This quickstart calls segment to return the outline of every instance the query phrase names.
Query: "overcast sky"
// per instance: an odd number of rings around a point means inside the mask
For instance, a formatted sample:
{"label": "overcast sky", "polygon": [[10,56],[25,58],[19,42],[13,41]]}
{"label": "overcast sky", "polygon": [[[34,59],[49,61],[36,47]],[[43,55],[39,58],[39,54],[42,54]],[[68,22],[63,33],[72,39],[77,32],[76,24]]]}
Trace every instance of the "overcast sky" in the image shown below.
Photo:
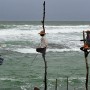
{"label": "overcast sky", "polygon": [[[90,0],[46,0],[44,1],[46,1],[46,20],[49,21],[58,21],[56,20],[61,21],[90,21]],[[10,21],[16,20],[21,21],[38,21],[42,20],[43,12],[43,2],[44,0],[5,0],[0,0],[0,21],[4,20],[7,21],[7,20]]]}

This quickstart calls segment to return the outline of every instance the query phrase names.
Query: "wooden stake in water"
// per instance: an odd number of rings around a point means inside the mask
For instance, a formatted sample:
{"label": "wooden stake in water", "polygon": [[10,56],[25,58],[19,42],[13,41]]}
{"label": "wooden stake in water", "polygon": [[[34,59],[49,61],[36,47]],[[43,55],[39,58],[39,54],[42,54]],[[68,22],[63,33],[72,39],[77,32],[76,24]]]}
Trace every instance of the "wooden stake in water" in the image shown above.
{"label": "wooden stake in water", "polygon": [[68,76],[67,78],[67,90],[68,90]]}
{"label": "wooden stake in water", "polygon": [[43,56],[45,67],[44,80],[44,90],[47,90],[47,61],[45,60],[45,56]]}
{"label": "wooden stake in water", "polygon": [[55,90],[57,90],[57,80],[56,78]]}

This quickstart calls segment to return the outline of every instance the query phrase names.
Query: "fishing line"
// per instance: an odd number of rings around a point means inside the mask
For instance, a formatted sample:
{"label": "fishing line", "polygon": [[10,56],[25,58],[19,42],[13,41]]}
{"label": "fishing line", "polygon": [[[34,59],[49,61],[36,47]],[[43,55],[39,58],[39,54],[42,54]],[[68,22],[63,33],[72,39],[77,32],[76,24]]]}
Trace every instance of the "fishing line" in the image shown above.
{"label": "fishing line", "polygon": [[[38,54],[38,52],[32,61],[30,66],[32,66],[32,65],[36,58]],[[40,46],[40,44],[37,45]]]}
{"label": "fishing line", "polygon": [[38,54],[38,52],[32,61],[30,66],[32,66],[32,65],[36,58]]}

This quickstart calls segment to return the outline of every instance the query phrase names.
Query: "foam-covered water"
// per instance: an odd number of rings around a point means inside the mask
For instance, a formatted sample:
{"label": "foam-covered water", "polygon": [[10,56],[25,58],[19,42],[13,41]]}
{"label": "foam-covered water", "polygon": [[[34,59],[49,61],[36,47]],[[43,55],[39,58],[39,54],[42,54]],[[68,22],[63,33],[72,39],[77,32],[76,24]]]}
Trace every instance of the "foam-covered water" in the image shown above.
{"label": "foam-covered water", "polygon": [[[0,72],[0,83],[2,83],[0,86],[2,88],[12,89],[19,90],[34,90],[32,89],[35,85],[36,86],[40,87],[40,90],[43,90],[43,82],[44,66],[41,55],[36,52],[35,48],[39,45],[40,41],[40,37],[38,33],[42,30],[42,26],[40,22],[0,22],[0,51],[1,55],[5,58],[4,64],[1,66],[0,67],[1,71]],[[83,45],[83,42],[80,42],[81,38],[82,40],[82,34],[83,30],[89,30],[90,28],[90,22],[46,22],[45,25],[46,33],[46,37],[48,41],[48,46],[46,58],[48,63],[48,90],[54,90],[55,86],[55,80],[57,77],[58,81],[58,90],[66,90],[66,78],[68,75],[69,79],[69,90],[73,90],[75,87],[75,90],[85,90],[85,85],[84,87],[85,79],[85,67],[83,55],[79,48]],[[35,63],[31,66],[32,61],[37,54],[36,61],[32,62]]]}
{"label": "foam-covered water", "polygon": [[[51,51],[61,51],[59,50],[64,51],[74,51],[74,48],[76,52],[77,49],[81,44],[79,40],[82,38],[82,31],[84,30],[88,30],[90,27],[89,25],[46,25],[45,28],[46,26],[46,31],[47,35],[46,36],[50,45],[56,44],[56,47],[52,47],[53,49],[55,48],[55,50],[50,50],[51,48],[48,50]],[[39,33],[42,29],[41,25],[31,25],[33,24],[29,25],[31,24],[27,25],[28,24],[22,25],[18,25],[18,24],[16,25],[12,24],[8,25],[8,24],[5,25],[1,24],[0,26],[2,27],[4,27],[0,29],[0,41],[8,41],[6,42],[11,41],[25,41],[29,40],[27,41],[32,42],[36,44],[37,43],[39,43],[40,36],[39,38],[38,31]],[[26,49],[21,47],[23,46],[21,45],[22,46],[18,48],[18,47],[14,49],[17,49],[17,53],[19,49],[19,53],[21,51],[22,54],[24,51],[22,51]],[[62,47],[60,48],[57,47],[59,46],[62,45]],[[30,46],[28,47],[32,49],[32,46]],[[27,50],[27,46],[25,46],[26,48]],[[23,50],[20,50],[21,49]]]}

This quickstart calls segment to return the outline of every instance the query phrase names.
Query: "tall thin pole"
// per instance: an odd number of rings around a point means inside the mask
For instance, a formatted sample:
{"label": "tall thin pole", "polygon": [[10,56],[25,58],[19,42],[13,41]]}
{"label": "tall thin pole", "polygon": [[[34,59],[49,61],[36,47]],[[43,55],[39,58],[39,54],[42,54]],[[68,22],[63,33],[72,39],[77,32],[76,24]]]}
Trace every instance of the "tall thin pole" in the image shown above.
{"label": "tall thin pole", "polygon": [[47,90],[47,62],[45,58],[45,55],[43,56],[45,67],[44,80],[44,90]]}
{"label": "tall thin pole", "polygon": [[57,80],[56,78],[55,90],[57,90]]}
{"label": "tall thin pole", "polygon": [[[86,90],[88,90],[88,82],[89,70],[88,61],[87,57],[85,57],[86,52],[84,50],[84,54],[86,66],[86,80],[85,84]],[[83,30],[83,42],[85,46],[85,34]]]}
{"label": "tall thin pole", "polygon": [[67,78],[67,90],[68,90],[68,76]]}
{"label": "tall thin pole", "polygon": [[45,21],[45,2],[44,0],[43,7],[43,19],[42,24],[43,30],[45,33],[45,29],[44,25]]}
{"label": "tall thin pole", "polygon": [[[45,53],[47,52],[43,53],[42,54],[44,61],[45,67],[44,80],[44,90],[47,90],[47,62],[45,58]],[[45,20],[45,2],[44,0],[43,7],[43,19],[42,23],[43,31],[45,32],[44,22]]]}
{"label": "tall thin pole", "polygon": [[85,87],[86,85],[86,90],[88,90],[88,81],[89,71],[88,60],[89,59],[85,58],[86,68],[86,80]]}

